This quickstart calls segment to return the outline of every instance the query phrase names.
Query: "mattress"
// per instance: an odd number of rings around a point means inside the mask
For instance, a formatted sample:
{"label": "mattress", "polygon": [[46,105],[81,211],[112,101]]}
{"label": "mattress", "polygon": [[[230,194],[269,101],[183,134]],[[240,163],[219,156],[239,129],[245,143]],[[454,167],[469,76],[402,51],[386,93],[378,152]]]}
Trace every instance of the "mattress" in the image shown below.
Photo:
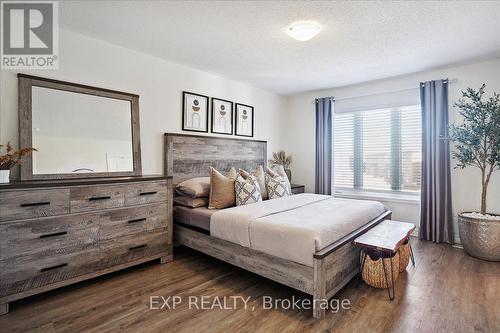
{"label": "mattress", "polygon": [[246,247],[312,267],[314,253],[321,250],[354,231],[365,225],[387,210],[381,203],[375,201],[344,199],[335,198],[330,196],[310,194],[299,194],[293,196],[265,201],[247,205],[224,209],[214,212],[211,217],[210,230],[210,235]]}
{"label": "mattress", "polygon": [[173,213],[174,221],[179,222],[184,224],[202,229],[209,232],[210,230],[210,217],[218,210],[209,209],[206,207],[202,207],[194,208],[182,206],[173,206]]}

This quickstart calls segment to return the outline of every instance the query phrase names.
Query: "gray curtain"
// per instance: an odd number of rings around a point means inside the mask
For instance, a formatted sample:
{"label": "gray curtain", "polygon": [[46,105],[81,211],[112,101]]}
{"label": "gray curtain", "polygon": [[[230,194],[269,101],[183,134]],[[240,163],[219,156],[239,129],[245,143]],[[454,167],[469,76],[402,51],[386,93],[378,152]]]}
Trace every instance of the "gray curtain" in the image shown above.
{"label": "gray curtain", "polygon": [[315,193],[320,194],[331,194],[332,188],[332,127],[333,105],[334,102],[332,97],[324,97],[315,100],[316,124],[316,156],[315,179]]}
{"label": "gray curtain", "polygon": [[448,124],[448,80],[437,80],[420,83],[420,92],[422,116],[422,151],[421,196],[420,228],[419,233],[420,238],[436,242],[453,243],[453,223],[451,203],[450,162],[449,145],[447,140]]}

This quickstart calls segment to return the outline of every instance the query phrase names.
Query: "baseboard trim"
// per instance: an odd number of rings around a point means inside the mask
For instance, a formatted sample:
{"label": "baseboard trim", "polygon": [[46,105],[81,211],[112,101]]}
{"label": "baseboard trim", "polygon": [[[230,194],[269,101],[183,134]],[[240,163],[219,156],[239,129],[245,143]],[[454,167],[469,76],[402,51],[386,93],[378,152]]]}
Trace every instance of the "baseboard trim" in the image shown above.
{"label": "baseboard trim", "polygon": [[[454,239],[453,242],[452,247],[456,248],[463,249],[463,247],[461,244],[461,243],[460,239],[458,235],[454,235]],[[418,238],[419,236],[419,228],[417,225],[416,227],[410,235],[410,236]]]}

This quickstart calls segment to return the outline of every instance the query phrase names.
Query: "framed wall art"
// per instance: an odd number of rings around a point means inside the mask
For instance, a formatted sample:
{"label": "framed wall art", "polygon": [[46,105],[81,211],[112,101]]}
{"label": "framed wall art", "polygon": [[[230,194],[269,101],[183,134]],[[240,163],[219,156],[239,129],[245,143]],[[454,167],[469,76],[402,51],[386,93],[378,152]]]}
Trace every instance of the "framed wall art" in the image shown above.
{"label": "framed wall art", "polygon": [[184,91],[182,94],[182,130],[185,131],[204,132],[208,132],[209,113],[208,112],[209,97],[207,96]]}
{"label": "framed wall art", "polygon": [[254,133],[254,107],[244,104],[236,103],[236,112],[235,131],[235,135],[242,136],[253,137]]}
{"label": "framed wall art", "polygon": [[232,135],[233,133],[233,102],[217,98],[211,98],[211,119],[212,117],[211,125],[211,131],[212,133]]}

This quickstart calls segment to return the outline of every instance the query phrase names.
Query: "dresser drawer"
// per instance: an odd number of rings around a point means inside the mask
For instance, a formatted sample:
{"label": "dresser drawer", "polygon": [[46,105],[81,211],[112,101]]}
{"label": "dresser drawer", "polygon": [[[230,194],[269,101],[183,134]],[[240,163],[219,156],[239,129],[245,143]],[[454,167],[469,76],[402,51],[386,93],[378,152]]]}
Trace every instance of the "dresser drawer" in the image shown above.
{"label": "dresser drawer", "polygon": [[62,253],[72,252],[97,244],[99,239],[99,214],[78,214],[76,215],[68,215],[56,217],[27,220],[17,222],[0,224],[0,260],[14,257],[30,255],[38,257],[52,255]]}
{"label": "dresser drawer", "polygon": [[165,229],[168,225],[167,207],[166,202],[161,203],[140,206],[120,209],[104,212],[100,214],[100,239],[102,240],[125,236],[158,229]]}
{"label": "dresser drawer", "polygon": [[167,253],[169,249],[168,233],[164,231],[159,231],[157,232],[147,232],[108,240],[100,242],[100,246],[103,257],[101,262],[102,268],[109,267],[132,261],[162,253]]}
{"label": "dresser drawer", "polygon": [[13,294],[47,285],[95,271],[98,266],[100,258],[100,254],[98,246],[96,246],[75,252],[40,258],[33,256],[18,257],[14,260],[0,260],[0,297]]}
{"label": "dresser drawer", "polygon": [[51,189],[49,190],[28,190],[6,191],[0,192],[0,221],[4,221],[24,219],[39,217],[59,215],[69,213],[69,189]]}
{"label": "dresser drawer", "polygon": [[124,206],[125,197],[124,194],[124,186],[118,185],[114,185],[110,186],[99,186],[79,187],[71,188],[70,197],[70,205],[72,213],[79,212],[93,211],[97,210],[120,207]]}
{"label": "dresser drawer", "polygon": [[167,201],[167,181],[162,181],[160,182],[147,182],[130,184],[126,185],[125,192],[125,205],[133,205]]}

